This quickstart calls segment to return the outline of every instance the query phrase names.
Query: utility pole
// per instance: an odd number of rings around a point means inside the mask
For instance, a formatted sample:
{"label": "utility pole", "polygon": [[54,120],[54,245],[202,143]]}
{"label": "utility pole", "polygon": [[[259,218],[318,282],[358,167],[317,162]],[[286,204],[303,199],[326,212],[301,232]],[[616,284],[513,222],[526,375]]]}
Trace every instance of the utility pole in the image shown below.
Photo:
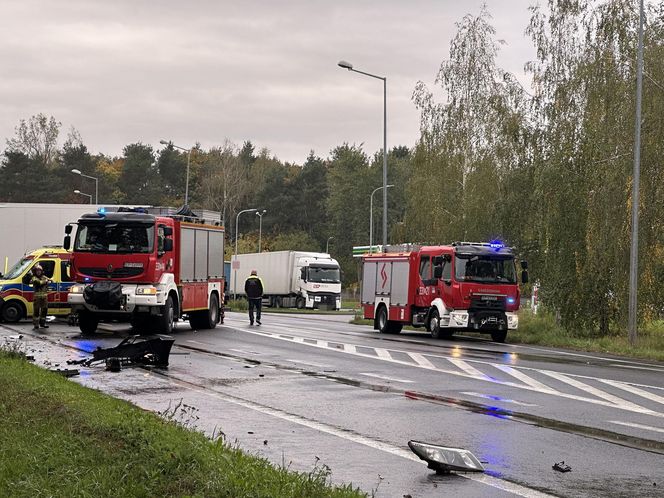
{"label": "utility pole", "polygon": [[631,247],[630,256],[629,300],[628,313],[628,320],[629,342],[631,346],[635,346],[637,341],[638,317],[637,297],[638,285],[638,237],[639,215],[640,158],[641,138],[641,118],[642,96],[643,53],[644,9],[644,0],[640,0],[637,69],[636,106],[635,127],[632,200]]}

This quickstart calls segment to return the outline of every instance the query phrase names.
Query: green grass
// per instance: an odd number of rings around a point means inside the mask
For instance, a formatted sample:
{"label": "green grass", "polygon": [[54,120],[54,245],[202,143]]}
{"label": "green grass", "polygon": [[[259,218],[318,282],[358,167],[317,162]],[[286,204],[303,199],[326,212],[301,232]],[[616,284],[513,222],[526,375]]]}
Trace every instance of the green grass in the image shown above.
{"label": "green grass", "polygon": [[[577,331],[569,331],[560,326],[556,325],[554,318],[545,312],[535,315],[527,310],[521,310],[519,314],[519,328],[515,331],[510,331],[507,336],[507,343],[540,345],[581,351],[598,352],[652,360],[664,361],[664,320],[651,322],[640,328],[638,345],[633,348],[628,343],[626,331],[613,331],[610,335],[599,337],[593,333],[581,330]],[[355,316],[349,323],[359,325],[373,325],[373,320],[364,319],[361,312],[356,312]],[[488,338],[489,335],[463,331],[460,335]],[[404,327],[405,330],[416,330],[422,332],[426,332],[424,328],[417,329],[410,327]]]}
{"label": "green grass", "polygon": [[249,455],[219,439],[212,441],[200,433],[189,430],[125,402],[86,388],[28,363],[18,355],[0,352],[0,412],[2,419],[0,426],[0,496],[26,497],[74,496],[81,497],[120,496],[143,497],[163,496],[288,497],[348,497],[367,496],[349,486],[334,487],[329,484],[329,468],[317,464],[310,473],[298,473],[271,465],[267,460]]}
{"label": "green grass", "polygon": [[606,353],[660,361],[664,361],[664,321],[654,321],[642,326],[639,331],[639,339],[635,348],[629,345],[627,331],[614,330],[608,335],[599,337],[596,333],[582,330],[569,330],[557,325],[551,314],[543,312],[536,315],[524,310],[519,313],[519,327],[517,331],[509,331],[507,338],[508,343],[534,344],[585,351]]}

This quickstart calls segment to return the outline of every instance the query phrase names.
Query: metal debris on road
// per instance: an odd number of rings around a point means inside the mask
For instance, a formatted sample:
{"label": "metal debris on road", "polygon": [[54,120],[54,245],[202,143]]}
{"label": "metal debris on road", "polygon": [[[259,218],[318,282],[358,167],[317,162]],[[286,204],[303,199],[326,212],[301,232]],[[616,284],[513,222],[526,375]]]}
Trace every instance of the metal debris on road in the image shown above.
{"label": "metal debris on road", "polygon": [[79,375],[80,371],[77,369],[62,369],[58,368],[56,369],[49,369],[50,372],[58,373],[58,374],[62,375],[67,378]]}
{"label": "metal debris on road", "polygon": [[569,472],[572,470],[570,466],[566,465],[564,461],[560,461],[562,462],[555,463],[552,467],[556,471],[564,473]]}

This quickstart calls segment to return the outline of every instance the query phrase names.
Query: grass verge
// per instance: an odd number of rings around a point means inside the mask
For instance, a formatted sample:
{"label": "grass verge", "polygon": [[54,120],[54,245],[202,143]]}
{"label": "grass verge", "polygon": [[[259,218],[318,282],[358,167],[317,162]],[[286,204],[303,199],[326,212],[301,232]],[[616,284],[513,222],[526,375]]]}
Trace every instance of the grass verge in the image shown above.
{"label": "grass verge", "polygon": [[557,325],[554,318],[551,314],[544,312],[535,315],[528,311],[524,311],[519,313],[519,327],[517,331],[510,332],[507,337],[507,343],[533,344],[585,351],[606,353],[652,360],[664,361],[664,321],[655,321],[642,326],[639,331],[639,340],[635,347],[629,345],[627,331],[612,331],[609,335],[599,336],[595,333],[582,330],[571,331]]}
{"label": "grass verge", "polygon": [[350,486],[336,487],[330,485],[328,468],[317,464],[311,472],[299,473],[271,465],[267,460],[249,455],[219,439],[212,441],[200,433],[189,430],[125,402],[83,387],[28,363],[18,355],[0,351],[0,411],[3,420],[0,426],[0,496],[24,497],[71,496],[123,496],[142,497],[165,496],[284,497],[350,497],[367,496]]}

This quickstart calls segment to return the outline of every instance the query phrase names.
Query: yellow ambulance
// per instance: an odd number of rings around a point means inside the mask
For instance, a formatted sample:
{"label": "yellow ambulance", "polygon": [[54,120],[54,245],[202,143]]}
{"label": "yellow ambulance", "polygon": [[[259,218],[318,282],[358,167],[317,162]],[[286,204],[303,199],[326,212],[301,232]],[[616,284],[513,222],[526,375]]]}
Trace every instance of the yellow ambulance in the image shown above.
{"label": "yellow ambulance", "polygon": [[0,320],[12,323],[32,316],[34,289],[29,284],[32,275],[31,270],[38,262],[42,267],[45,275],[52,280],[48,290],[48,299],[49,315],[65,316],[70,314],[70,308],[67,301],[68,292],[73,283],[70,278],[69,264],[70,252],[59,246],[45,246],[27,254],[22,258],[4,275],[0,274]]}

